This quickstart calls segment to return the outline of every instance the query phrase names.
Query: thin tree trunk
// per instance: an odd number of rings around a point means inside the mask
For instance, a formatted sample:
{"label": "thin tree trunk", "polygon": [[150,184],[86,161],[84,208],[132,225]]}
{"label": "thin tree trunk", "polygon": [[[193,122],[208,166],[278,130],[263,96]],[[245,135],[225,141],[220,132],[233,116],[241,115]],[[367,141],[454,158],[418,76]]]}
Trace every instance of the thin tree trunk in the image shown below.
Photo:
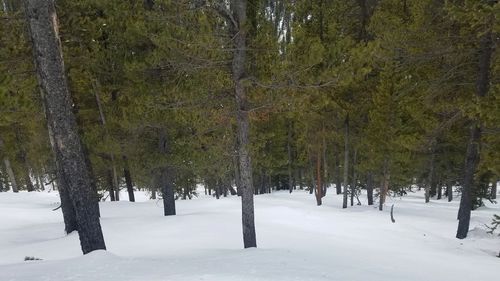
{"label": "thin tree trunk", "polygon": [[129,200],[131,202],[135,202],[135,197],[134,193],[132,180],[130,170],[128,164],[128,159],[126,155],[123,155],[122,157],[124,164],[123,173],[124,171],[124,176],[126,184]]}
{"label": "thin tree trunk", "polygon": [[115,197],[116,201],[120,201],[120,188],[119,184],[117,171],[113,154],[111,154],[111,159],[112,167],[111,167],[113,178],[113,182],[115,193]]}
{"label": "thin tree trunk", "polygon": [[433,143],[431,150],[431,155],[429,163],[429,169],[428,182],[425,186],[425,203],[429,203],[431,195],[431,190],[434,185],[435,180],[434,177],[435,156],[435,150],[434,145]]}
{"label": "thin tree trunk", "polygon": [[321,149],[318,149],[318,152],[316,158],[316,173],[317,179],[316,196],[317,206],[321,206],[322,204],[322,191],[323,187],[322,183],[321,166]]}
{"label": "thin tree trunk", "polygon": [[342,193],[341,179],[340,156],[340,149],[337,145],[336,147],[335,158],[335,174],[336,184],[335,182],[336,188],[336,194],[339,195]]}
{"label": "thin tree trunk", "polygon": [[323,162],[323,184],[322,197],[325,197],[327,192],[328,186],[328,178],[327,153],[327,149],[325,132],[324,125],[323,126],[323,144],[322,142],[323,147],[322,151],[323,155],[322,154]]}
{"label": "thin tree trunk", "polygon": [[497,183],[495,180],[493,183],[492,181],[491,194],[490,196],[492,200],[497,199]]}
{"label": "thin tree trunk", "polygon": [[292,138],[292,128],[291,121],[288,126],[287,144],[288,160],[288,173],[289,189],[289,193],[292,193],[294,186],[293,188],[293,184],[292,167],[292,150],[291,146]]}
{"label": "thin tree trunk", "polygon": [[[239,158],[238,154],[235,154],[233,158],[234,175],[235,179],[235,183],[237,191],[237,195],[240,196],[242,195],[242,190],[240,187],[242,186],[241,179],[239,164]],[[238,144],[237,146],[238,141],[236,139],[235,143],[235,147],[236,151],[238,148]]]}
{"label": "thin tree trunk", "polygon": [[448,201],[449,202],[451,202],[453,199],[453,185],[451,183],[447,183],[446,188],[447,192],[446,190]]}
{"label": "thin tree trunk", "polygon": [[113,175],[111,169],[107,169],[107,177],[108,191],[110,199],[110,201],[116,201],[115,194],[113,178]]}
{"label": "thin tree trunk", "polygon": [[10,160],[6,157],[4,157],[4,163],[6,170],[11,186],[12,190],[14,193],[18,193],[18,187],[14,172],[11,165]]}
{"label": "thin tree trunk", "polygon": [[60,40],[59,39],[57,18],[53,0],[24,0],[27,20],[33,46],[34,59],[39,80],[39,84],[43,94],[43,100],[49,128],[53,136],[52,146],[57,164],[60,171],[61,180],[66,181],[70,198],[75,210],[81,246],[84,254],[100,249],[106,249],[99,219],[98,205],[92,183],[91,174],[86,162],[82,144],[78,131],[75,117],[72,111],[72,102],[66,80]]}
{"label": "thin tree trunk", "polygon": [[357,160],[357,149],[354,149],[354,153],[352,167],[352,182],[351,191],[350,202],[352,207],[354,204],[354,199],[356,191],[356,184],[357,186],[356,179],[356,167],[355,167]]}
{"label": "thin tree trunk", "polygon": [[385,159],[384,164],[383,181],[380,192],[379,205],[379,210],[382,211],[385,203],[386,195],[388,191],[390,177],[389,164],[387,159]]}
{"label": "thin tree trunk", "polygon": [[373,192],[374,188],[373,183],[373,175],[371,172],[368,174],[367,183],[367,193],[368,205],[372,205],[374,204],[373,197]]}
{"label": "thin tree trunk", "polygon": [[[464,173],[462,187],[462,194],[458,216],[459,222],[456,236],[458,239],[462,239],[466,238],[469,230],[470,219],[472,207],[472,190],[474,186],[474,177],[480,158],[481,126],[479,119],[472,120],[470,137],[468,142],[466,156]],[[489,90],[491,66],[491,61],[493,54],[493,36],[491,31],[483,35],[480,42],[479,59],[479,70],[476,85],[476,95],[478,99],[483,99],[487,94]]]}
{"label": "thin tree trunk", "polygon": [[235,0],[231,2],[232,16],[236,22],[231,25],[232,36],[234,47],[232,63],[232,77],[234,85],[235,95],[237,110],[236,116],[238,137],[238,158],[239,162],[242,200],[242,221],[244,248],[257,247],[254,217],[254,202],[251,159],[249,153],[249,139],[250,123],[248,113],[249,108],[248,106],[247,95],[243,80],[245,78],[246,52],[247,46],[246,42],[247,38],[246,24],[247,24],[247,0]]}
{"label": "thin tree trunk", "polygon": [[347,208],[348,200],[348,191],[349,185],[348,180],[349,152],[349,115],[347,115],[345,121],[344,125],[345,127],[345,133],[344,138],[345,142],[344,147],[344,177],[343,184],[344,182],[343,195],[343,208]]}
{"label": "thin tree trunk", "polygon": [[[167,216],[176,215],[175,200],[175,193],[173,185],[173,173],[172,169],[165,165],[165,166],[159,168],[159,175],[158,182],[159,188],[162,192],[162,196],[164,208],[164,215]],[[161,128],[159,135],[159,152],[164,155],[168,154],[169,150],[167,143],[166,133],[165,129]]]}
{"label": "thin tree trunk", "polygon": [[438,182],[437,180],[437,200],[443,199],[442,198],[442,185],[439,180]]}
{"label": "thin tree trunk", "polygon": [[[115,157],[113,153],[109,153],[108,157],[110,162],[110,172],[107,173],[111,175],[111,179],[112,188],[109,189],[111,193],[113,189],[115,194],[113,195],[110,194],[111,201],[120,201],[119,191],[120,192],[119,187],[118,176],[115,163]],[[104,130],[106,139],[109,139],[109,133],[106,124],[107,124],[104,112],[100,98],[99,93],[98,82],[94,80],[93,85],[95,98],[99,113],[101,124]]]}

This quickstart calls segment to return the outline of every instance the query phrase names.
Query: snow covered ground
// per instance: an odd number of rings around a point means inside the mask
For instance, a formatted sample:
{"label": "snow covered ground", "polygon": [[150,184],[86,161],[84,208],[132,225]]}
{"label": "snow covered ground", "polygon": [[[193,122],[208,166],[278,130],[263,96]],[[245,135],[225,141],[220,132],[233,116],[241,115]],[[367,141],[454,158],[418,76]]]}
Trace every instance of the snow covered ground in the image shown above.
{"label": "snow covered ground", "polygon": [[[470,236],[465,241],[455,239],[458,202],[434,201],[425,205],[422,194],[411,194],[406,197],[389,199],[385,211],[381,213],[373,206],[357,206],[341,210],[341,197],[329,192],[322,207],[315,206],[315,198],[301,190],[290,194],[283,192],[256,196],[256,220],[258,249],[243,250],[239,198],[233,197],[219,200],[206,196],[191,200],[177,202],[177,217],[163,217],[162,201],[148,201],[144,194],[137,194],[142,202],[101,202],[102,226],[108,250],[95,252],[82,257],[77,234],[64,235],[61,211],[52,211],[58,204],[58,193],[0,193],[0,280],[36,281],[85,280],[135,281],[178,280],[206,280],[229,281],[270,280],[409,281],[482,281],[497,280],[500,275],[500,259],[494,256],[500,251],[500,238],[486,233],[484,224],[490,224],[493,214],[500,214],[500,206],[490,204],[473,213]],[[394,203],[396,224],[390,221],[389,208]],[[39,261],[23,261],[26,255],[44,259]]]}

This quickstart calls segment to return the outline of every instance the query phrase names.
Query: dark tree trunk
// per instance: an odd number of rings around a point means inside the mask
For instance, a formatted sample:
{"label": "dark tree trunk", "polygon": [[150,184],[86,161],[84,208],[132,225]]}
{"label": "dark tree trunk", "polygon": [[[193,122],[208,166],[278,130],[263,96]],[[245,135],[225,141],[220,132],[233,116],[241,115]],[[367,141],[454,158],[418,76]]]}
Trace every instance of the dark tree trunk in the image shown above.
{"label": "dark tree trunk", "polygon": [[267,177],[266,173],[264,169],[262,169],[261,172],[261,192],[262,194],[267,192],[268,189],[266,185],[267,181]]}
{"label": "dark tree trunk", "polygon": [[323,162],[322,160],[323,168],[323,173],[322,180],[323,178],[322,193],[322,197],[325,197],[328,190],[328,172],[327,153],[327,149],[325,133],[324,128],[323,126],[323,135],[322,152],[322,156]]}
{"label": "dark tree trunk", "polygon": [[439,182],[438,181],[437,188],[437,200],[443,199],[442,198],[442,184]]}
{"label": "dark tree trunk", "polygon": [[112,167],[111,167],[113,178],[113,182],[115,193],[115,197],[116,201],[120,201],[120,186],[117,172],[113,154],[111,154],[112,158],[110,159],[112,159],[111,164],[112,162]]}
{"label": "dark tree trunk", "polygon": [[355,167],[357,160],[357,149],[354,149],[354,154],[352,164],[352,182],[351,191],[350,202],[352,207],[354,204],[354,198],[356,194],[356,187],[357,185],[356,180],[357,175],[356,174],[356,167]]}
{"label": "dark tree trunk", "polygon": [[68,234],[74,231],[77,231],[78,229],[76,214],[75,209],[71,201],[68,189],[67,183],[65,182],[63,177],[58,175],[57,177],[62,179],[58,180],[59,184],[59,194],[61,202],[61,210],[62,210],[65,227],[65,232]]}
{"label": "dark tree trunk", "polygon": [[176,215],[175,198],[175,194],[172,182],[170,178],[170,176],[169,169],[165,169],[162,171],[161,180],[162,192],[162,196],[164,208],[164,215],[167,216]]}
{"label": "dark tree trunk", "polygon": [[[161,189],[164,208],[164,215],[167,216],[176,215],[175,200],[175,193],[173,185],[173,170],[166,165],[159,168],[158,174],[158,179],[159,191]],[[165,129],[161,128],[159,135],[159,141],[158,145],[160,154],[167,155],[169,152],[169,148],[167,142],[167,138]]]}
{"label": "dark tree trunk", "polygon": [[348,200],[348,189],[349,187],[348,180],[349,152],[349,115],[347,115],[344,124],[345,128],[345,133],[344,138],[345,142],[344,147],[344,173],[343,180],[344,184],[343,193],[343,208],[347,208]]}
{"label": "dark tree trunk", "polygon": [[247,0],[235,0],[231,2],[232,18],[234,18],[234,23],[229,22],[234,46],[232,65],[232,77],[234,85],[235,95],[237,110],[236,115],[238,138],[238,158],[240,174],[240,186],[242,198],[242,221],[244,248],[257,247],[254,217],[254,204],[251,159],[249,153],[249,139],[250,123],[248,113],[249,108],[247,99],[247,95],[243,79],[245,79],[246,55],[247,45],[246,41],[247,33]]}
{"label": "dark tree trunk", "polygon": [[287,144],[288,162],[288,181],[289,193],[292,193],[294,187],[293,186],[293,182],[294,182],[292,174],[292,149],[291,145],[292,139],[292,128],[291,121],[288,126]]}
{"label": "dark tree trunk", "polygon": [[372,205],[374,204],[373,197],[373,192],[374,188],[373,184],[373,177],[372,173],[370,173],[368,174],[367,183],[367,193],[368,205]]}
{"label": "dark tree trunk", "polygon": [[341,175],[340,154],[340,149],[338,146],[335,153],[335,161],[336,165],[335,170],[335,174],[336,184],[335,182],[336,188],[336,194],[339,195],[342,193],[341,178],[342,180]]}
{"label": "dark tree trunk", "polygon": [[446,190],[448,201],[449,202],[451,202],[453,199],[453,185],[450,183],[449,182],[446,186]]}
{"label": "dark tree trunk", "polygon": [[108,191],[110,199],[110,201],[116,201],[115,194],[113,179],[113,175],[111,169],[108,169],[107,172],[107,177]]}
{"label": "dark tree trunk", "polygon": [[123,170],[124,172],[124,176],[126,184],[129,200],[131,202],[135,202],[135,198],[132,180],[131,175],[128,164],[128,159],[124,154],[122,157],[124,162],[124,166]]}
{"label": "dark tree trunk", "polygon": [[313,194],[315,191],[316,186],[315,181],[316,180],[315,177],[314,166],[312,163],[312,167],[310,171],[310,185],[309,194]]}
{"label": "dark tree trunk", "polygon": [[302,190],[304,189],[303,176],[303,170],[301,167],[298,172],[299,174],[298,179],[299,177],[299,189]]}
{"label": "dark tree trunk", "polygon": [[386,159],[384,162],[383,175],[382,186],[381,184],[379,203],[379,210],[382,211],[383,211],[383,207],[385,203],[386,196],[388,191],[390,176],[388,160]]}
{"label": "dark tree trunk", "polygon": [[472,126],[470,139],[468,145],[466,154],[465,169],[462,185],[462,193],[458,215],[459,223],[457,230],[456,238],[462,239],[466,238],[469,230],[470,218],[473,203],[472,194],[472,190],[474,182],[474,174],[479,161],[479,144],[481,136],[480,128],[476,124]]}
{"label": "dark tree trunk", "polygon": [[[119,193],[120,191],[117,172],[115,162],[115,157],[113,153],[106,153],[106,159],[109,163],[110,167],[108,171],[108,175],[111,179],[110,183],[110,195],[111,201],[119,201],[120,197]],[[101,124],[105,132],[105,138],[107,139],[109,138],[109,134],[108,130],[106,126],[106,120],[103,107],[102,106],[99,93],[98,82],[94,81],[93,85],[95,98],[99,113]]]}
{"label": "dark tree trunk", "polygon": [[[237,191],[237,195],[240,196],[242,195],[242,189],[240,188],[242,185],[241,181],[241,177],[239,165],[239,158],[238,154],[235,154],[235,155],[233,158],[234,175],[235,179],[235,183]],[[238,149],[238,140],[236,140],[235,142],[235,146],[236,152]]]}
{"label": "dark tree trunk", "polygon": [[317,206],[321,206],[322,204],[322,191],[323,189],[321,169],[321,149],[319,149],[316,158],[316,176],[317,180],[316,195]]}
{"label": "dark tree trunk", "polygon": [[426,185],[425,186],[425,203],[429,203],[430,202],[430,198],[432,195],[432,191],[434,187],[435,189],[434,169],[435,165],[435,151],[434,144],[433,144],[431,149],[431,153],[429,163],[429,170],[428,181]]}
{"label": "dark tree trunk", "polygon": [[497,183],[495,180],[493,183],[492,181],[491,194],[490,196],[492,200],[497,199]]}
{"label": "dark tree trunk", "polygon": [[78,131],[75,117],[72,111],[72,102],[65,75],[61,46],[58,33],[57,18],[53,0],[24,0],[26,16],[33,46],[34,59],[39,80],[39,84],[43,94],[43,100],[49,128],[52,135],[52,146],[59,171],[60,179],[66,182],[70,199],[75,210],[81,246],[84,254],[100,249],[106,249],[99,219],[98,206],[89,168],[86,162],[83,148]]}
{"label": "dark tree trunk", "polygon": [[[474,176],[480,159],[481,125],[478,118],[472,121],[470,136],[467,147],[464,173],[462,187],[462,194],[458,216],[459,222],[456,236],[458,239],[462,239],[466,238],[469,230],[470,219],[472,207],[472,192],[474,185]],[[478,99],[483,99],[487,94],[489,90],[491,66],[491,61],[493,53],[493,36],[491,31],[482,36],[480,44],[479,55],[479,69],[476,84],[476,95]]]}

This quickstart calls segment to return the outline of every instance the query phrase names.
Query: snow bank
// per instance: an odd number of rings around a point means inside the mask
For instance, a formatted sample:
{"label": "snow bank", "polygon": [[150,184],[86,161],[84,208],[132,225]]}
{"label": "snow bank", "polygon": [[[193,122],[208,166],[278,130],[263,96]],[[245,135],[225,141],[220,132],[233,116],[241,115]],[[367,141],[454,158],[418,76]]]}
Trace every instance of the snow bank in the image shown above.
{"label": "snow bank", "polygon": [[[205,195],[193,200],[177,202],[178,216],[163,218],[161,201],[127,202],[101,202],[102,226],[108,249],[81,256],[77,234],[65,235],[61,212],[52,210],[59,202],[57,193],[0,193],[0,280],[18,281],[61,280],[107,280],[111,281],[142,280],[232,280],[313,280],[428,281],[493,280],[500,276],[500,259],[494,257],[500,250],[500,238],[486,233],[484,224],[489,223],[494,213],[500,213],[499,205],[490,205],[473,213],[470,238],[463,240],[455,239],[458,202],[434,201],[425,205],[422,194],[412,194],[402,199],[396,198],[389,200],[388,206],[395,204],[395,224],[390,222],[389,210],[380,213],[375,207],[363,205],[341,210],[341,197],[329,192],[322,207],[316,207],[314,197],[300,190],[291,194],[283,192],[256,196],[256,220],[258,249],[242,250],[240,202],[238,197],[224,198],[219,201]],[[26,255],[44,259],[40,261],[23,261]]]}

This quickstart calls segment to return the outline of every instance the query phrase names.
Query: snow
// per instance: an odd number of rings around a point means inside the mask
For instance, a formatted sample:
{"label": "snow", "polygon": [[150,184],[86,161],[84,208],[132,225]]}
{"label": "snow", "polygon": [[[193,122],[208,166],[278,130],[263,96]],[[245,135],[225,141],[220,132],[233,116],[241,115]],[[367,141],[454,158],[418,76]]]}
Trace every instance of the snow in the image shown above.
{"label": "snow", "polygon": [[[164,218],[161,200],[149,200],[146,194],[139,192],[135,195],[141,202],[101,202],[102,225],[108,251],[98,251],[82,256],[77,234],[64,235],[61,210],[51,211],[60,204],[57,192],[18,193],[0,193],[0,280],[18,281],[70,280],[74,281],[93,280],[125,281],[188,280],[246,281],[253,280],[328,280],[351,281],[363,280],[378,281],[424,281],[496,280],[500,275],[499,259],[494,256],[500,251],[500,237],[486,233],[485,224],[489,224],[494,214],[500,214],[500,206],[489,203],[473,213],[469,238],[462,240],[454,239],[457,223],[458,201],[434,200],[425,205],[422,193],[412,193],[406,197],[389,199],[384,212],[379,211],[373,206],[357,206],[341,209],[341,197],[329,191],[321,207],[316,206],[314,197],[303,191],[297,191],[291,194],[284,192],[255,196],[258,249],[242,249],[240,198],[236,197],[217,199],[203,195],[193,200],[177,201],[177,216]],[[391,223],[389,211],[393,203],[396,223]],[[23,261],[26,256],[44,259],[39,261]]]}

